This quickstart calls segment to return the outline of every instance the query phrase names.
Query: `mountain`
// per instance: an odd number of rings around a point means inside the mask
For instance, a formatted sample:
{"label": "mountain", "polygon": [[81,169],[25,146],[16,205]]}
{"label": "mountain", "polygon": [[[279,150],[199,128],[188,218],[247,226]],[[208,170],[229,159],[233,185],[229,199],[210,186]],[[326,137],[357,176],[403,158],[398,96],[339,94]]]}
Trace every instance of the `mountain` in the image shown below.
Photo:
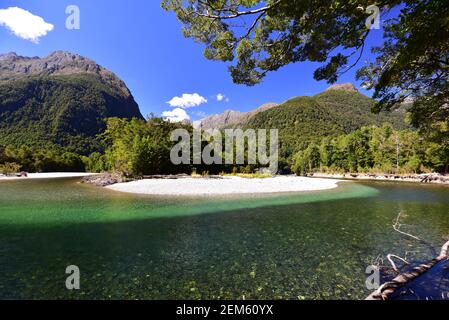
{"label": "mountain", "polygon": [[326,89],[326,91],[329,91],[336,90],[350,92],[359,93],[358,89],[351,83],[345,83],[341,84],[335,84]]}
{"label": "mountain", "polygon": [[86,154],[102,149],[101,143],[96,136],[105,130],[105,119],[110,117],[133,118],[143,118],[131,93],[124,82],[111,72],[89,59],[76,54],[61,51],[57,51],[44,58],[34,57],[24,57],[11,53],[0,55],[0,145],[26,145],[34,147],[63,148],[68,151]]}
{"label": "mountain", "polygon": [[[371,110],[374,104],[374,100],[360,93],[352,83],[345,83],[343,84],[336,84],[331,86],[323,92],[313,97],[295,97],[281,104],[273,103],[267,103],[258,108],[248,112],[243,112],[227,110],[222,113],[209,116],[196,122],[196,126],[205,129],[218,129],[238,127],[248,127],[251,125],[261,125],[267,122],[282,128],[289,122],[306,123],[310,121],[320,121],[326,119],[327,123],[319,125],[316,129],[320,130],[320,128],[327,130],[337,122],[338,131],[343,132],[351,131],[362,126],[371,125],[380,125],[386,122],[390,123],[396,128],[400,129],[407,127],[404,121],[405,113],[404,109],[400,109],[389,113],[373,114]],[[288,114],[292,116],[289,121],[281,116],[284,114]],[[280,118],[276,119],[268,119],[279,113]]]}
{"label": "mountain", "polygon": [[196,123],[195,126],[200,127],[204,129],[219,129],[230,128],[238,126],[247,122],[253,117],[257,114],[278,106],[278,104],[274,103],[266,103],[258,108],[253,110],[249,112],[242,112],[230,110],[225,110],[222,114],[212,115],[201,120]]}
{"label": "mountain", "polygon": [[293,154],[311,141],[317,141],[326,136],[336,136],[349,133],[363,126],[390,124],[396,129],[403,129],[408,128],[405,119],[406,107],[400,108],[394,111],[375,114],[370,111],[374,105],[374,100],[360,93],[354,85],[350,83],[331,85],[325,92],[310,97],[306,96],[293,98],[281,104],[270,103],[249,112],[227,111],[221,114],[208,117],[199,121],[204,129],[216,128],[220,129],[227,128],[258,129],[279,129],[280,154],[281,162],[287,163]]}
{"label": "mountain", "polygon": [[374,105],[374,100],[362,94],[351,84],[333,85],[322,93],[311,97],[299,97],[293,98],[276,107],[257,114],[246,123],[240,124],[243,128],[266,129],[279,129],[279,135],[281,156],[286,160],[292,155],[304,144],[321,138],[325,136],[335,136],[348,133],[361,127],[373,125],[381,126],[385,123],[389,123],[396,129],[404,129],[408,127],[405,121],[405,109],[401,109],[387,113],[374,114],[370,111]]}

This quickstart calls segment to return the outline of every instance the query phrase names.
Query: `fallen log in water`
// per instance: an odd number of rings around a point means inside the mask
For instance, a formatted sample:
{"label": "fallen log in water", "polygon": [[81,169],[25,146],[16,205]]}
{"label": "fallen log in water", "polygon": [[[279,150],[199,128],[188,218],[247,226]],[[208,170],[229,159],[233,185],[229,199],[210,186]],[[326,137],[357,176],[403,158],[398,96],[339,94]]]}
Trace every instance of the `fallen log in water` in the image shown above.
{"label": "fallen log in water", "polygon": [[387,300],[399,289],[411,281],[417,278],[429,270],[433,267],[438,263],[446,259],[449,259],[448,251],[449,249],[449,240],[443,246],[441,250],[440,255],[429,262],[418,266],[412,269],[412,271],[400,274],[391,281],[387,282],[374,292],[367,297],[366,300]]}

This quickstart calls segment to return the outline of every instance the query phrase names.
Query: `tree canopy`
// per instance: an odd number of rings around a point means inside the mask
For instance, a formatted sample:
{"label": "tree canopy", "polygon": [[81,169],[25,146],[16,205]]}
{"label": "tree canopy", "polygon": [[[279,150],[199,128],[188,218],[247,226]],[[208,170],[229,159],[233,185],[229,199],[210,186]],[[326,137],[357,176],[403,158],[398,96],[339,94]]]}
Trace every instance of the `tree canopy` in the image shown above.
{"label": "tree canopy", "polygon": [[442,172],[447,172],[449,165],[448,150],[445,146],[425,141],[418,143],[420,136],[416,131],[406,130],[396,131],[389,124],[385,124],[381,127],[372,126],[363,127],[348,134],[335,137],[325,137],[317,142],[312,142],[305,146],[294,155],[292,163],[292,171],[298,174],[307,174],[315,172],[342,173],[381,173],[404,174],[429,172],[433,171]]}
{"label": "tree canopy", "polygon": [[448,100],[449,42],[449,7],[446,0],[386,0],[382,1],[362,0],[353,1],[319,0],[162,0],[162,8],[172,10],[183,24],[184,35],[206,45],[204,54],[209,59],[230,62],[229,70],[235,83],[250,85],[258,84],[268,72],[277,70],[281,67],[294,62],[309,61],[324,63],[315,71],[314,78],[334,83],[339,76],[358,64],[366,45],[366,39],[371,30],[366,26],[370,16],[369,7],[373,5],[378,6],[381,17],[388,17],[387,13],[394,10],[392,17],[383,22],[384,32],[384,44],[380,47],[371,49],[376,59],[358,70],[358,76],[367,88],[374,90],[374,97],[379,101],[375,110],[390,109],[405,101],[414,101],[411,120],[418,128],[437,121],[447,121],[449,114]]}

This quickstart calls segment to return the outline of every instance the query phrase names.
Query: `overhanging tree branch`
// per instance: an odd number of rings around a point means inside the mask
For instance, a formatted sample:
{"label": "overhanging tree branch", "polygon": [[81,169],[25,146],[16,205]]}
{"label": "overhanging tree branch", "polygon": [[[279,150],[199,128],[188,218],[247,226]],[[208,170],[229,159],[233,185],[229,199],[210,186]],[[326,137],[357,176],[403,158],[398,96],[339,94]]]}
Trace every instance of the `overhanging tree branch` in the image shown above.
{"label": "overhanging tree branch", "polygon": [[[248,15],[252,15],[261,13],[265,13],[281,3],[282,1],[283,0],[278,0],[272,4],[261,8],[251,10],[241,11],[234,11],[236,13],[234,13],[230,15],[218,15],[214,14],[204,13],[193,11],[192,14],[196,14],[196,15],[212,19],[216,19],[225,20],[234,19],[243,16]],[[225,9],[219,9],[213,8],[209,3],[202,1],[198,2],[208,7],[213,11],[226,12],[233,12],[233,11],[233,10],[229,8]]]}

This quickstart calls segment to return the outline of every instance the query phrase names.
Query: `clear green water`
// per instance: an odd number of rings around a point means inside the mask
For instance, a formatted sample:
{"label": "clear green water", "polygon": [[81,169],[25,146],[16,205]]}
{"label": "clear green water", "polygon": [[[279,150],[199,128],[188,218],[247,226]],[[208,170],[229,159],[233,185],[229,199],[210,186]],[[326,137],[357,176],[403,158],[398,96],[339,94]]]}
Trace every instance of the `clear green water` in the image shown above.
{"label": "clear green water", "polygon": [[[411,225],[408,230],[421,235],[438,248],[444,242],[442,237],[449,234],[449,188],[443,187],[385,183],[345,183],[335,190],[297,194],[210,198],[169,198],[128,195],[77,183],[77,179],[59,179],[61,180],[0,182],[0,298],[51,298],[176,299],[351,299],[364,298],[368,292],[365,286],[365,269],[377,256],[414,250],[417,259],[431,258],[431,252],[391,230],[392,221],[401,210],[408,214],[404,221]],[[81,291],[68,291],[65,287],[65,268],[73,263],[81,269]]]}

